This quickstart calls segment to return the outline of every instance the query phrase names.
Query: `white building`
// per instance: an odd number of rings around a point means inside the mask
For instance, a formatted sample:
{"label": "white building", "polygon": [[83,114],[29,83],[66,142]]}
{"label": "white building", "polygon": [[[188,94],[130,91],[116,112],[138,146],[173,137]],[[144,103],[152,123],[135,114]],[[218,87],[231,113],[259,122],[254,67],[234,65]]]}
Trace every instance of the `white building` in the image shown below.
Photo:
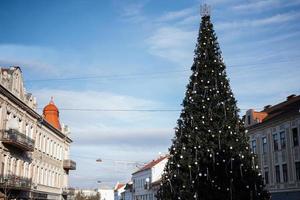
{"label": "white building", "polygon": [[125,191],[124,188],[125,188],[125,184],[119,183],[119,182],[115,185],[114,190],[114,200],[122,200],[121,193]]}
{"label": "white building", "polygon": [[59,111],[52,100],[44,109],[42,115],[36,111],[37,105],[36,100],[31,94],[26,92],[23,83],[22,73],[19,67],[12,67],[8,68],[0,68],[0,196],[5,196],[9,198],[17,198],[26,199],[30,198],[39,199],[60,199],[65,198],[73,192],[68,188],[68,182],[69,170],[74,170],[77,164],[69,158],[71,140],[69,136],[70,132],[67,126],[61,126],[59,119]]}
{"label": "white building", "polygon": [[157,186],[161,179],[162,174],[168,159],[168,157],[167,156],[163,156],[159,158],[150,162],[140,169],[132,174],[133,188],[133,199],[136,200],[156,200],[155,196],[157,192],[158,187]]}
{"label": "white building", "polygon": [[126,184],[124,188],[124,190],[121,194],[121,199],[124,200],[133,200],[133,184],[134,183],[130,182]]}
{"label": "white building", "polygon": [[98,190],[99,194],[100,192],[100,200],[114,200],[114,190],[112,189],[106,188],[108,189],[101,188],[99,189]]}

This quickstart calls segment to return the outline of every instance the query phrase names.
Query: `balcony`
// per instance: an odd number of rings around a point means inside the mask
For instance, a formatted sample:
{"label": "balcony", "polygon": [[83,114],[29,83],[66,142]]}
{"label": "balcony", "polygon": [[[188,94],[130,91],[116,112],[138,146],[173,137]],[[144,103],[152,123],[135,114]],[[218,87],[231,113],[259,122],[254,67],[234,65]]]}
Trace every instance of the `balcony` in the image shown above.
{"label": "balcony", "polygon": [[3,130],[2,132],[2,136],[0,140],[4,143],[14,146],[25,151],[34,151],[34,140],[25,135],[26,134],[21,133],[17,130],[13,129],[8,129],[10,130]]}
{"label": "balcony", "polygon": [[69,160],[64,160],[63,163],[63,168],[66,170],[76,170],[76,162],[72,160],[68,159]]}
{"label": "balcony", "polygon": [[0,188],[5,189],[25,190],[30,190],[31,188],[31,183],[32,183],[31,179],[21,177],[13,175],[8,175],[4,176],[0,176]]}

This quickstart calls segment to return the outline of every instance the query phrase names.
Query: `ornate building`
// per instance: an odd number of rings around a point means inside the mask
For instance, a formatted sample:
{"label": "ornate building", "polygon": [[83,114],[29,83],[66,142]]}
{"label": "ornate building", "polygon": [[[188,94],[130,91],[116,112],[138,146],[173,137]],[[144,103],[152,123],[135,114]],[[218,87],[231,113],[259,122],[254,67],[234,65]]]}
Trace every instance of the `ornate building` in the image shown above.
{"label": "ornate building", "polygon": [[285,101],[273,106],[269,105],[265,107],[262,111],[256,111],[251,109],[246,112],[245,119],[245,125],[249,132],[250,140],[250,145],[253,151],[257,156],[260,168],[266,184],[272,195],[272,200],[299,200],[300,196],[300,145],[299,141],[300,135],[299,136],[300,124],[300,96],[290,95]]}
{"label": "ornate building", "polygon": [[68,180],[69,170],[76,170],[76,163],[69,158],[70,146],[72,141],[69,136],[70,132],[67,126],[61,126],[59,119],[59,112],[52,99],[48,105],[43,109],[43,116],[36,111],[37,107],[36,99],[31,94],[26,92],[23,84],[22,73],[19,67],[11,67],[9,68],[0,68],[0,164],[0,195],[13,199],[66,199],[71,191],[68,187]]}

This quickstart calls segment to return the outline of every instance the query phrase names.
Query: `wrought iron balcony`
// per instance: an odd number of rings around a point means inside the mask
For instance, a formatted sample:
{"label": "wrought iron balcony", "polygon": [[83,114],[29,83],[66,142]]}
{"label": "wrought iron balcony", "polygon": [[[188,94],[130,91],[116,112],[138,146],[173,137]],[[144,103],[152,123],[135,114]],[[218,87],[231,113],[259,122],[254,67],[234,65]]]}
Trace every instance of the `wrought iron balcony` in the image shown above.
{"label": "wrought iron balcony", "polygon": [[4,143],[12,145],[16,147],[25,151],[34,151],[34,140],[25,135],[26,134],[21,133],[17,130],[13,129],[8,129],[10,130],[3,130],[2,133],[1,141]]}
{"label": "wrought iron balcony", "polygon": [[68,159],[66,160],[64,160],[63,163],[63,168],[66,170],[76,170],[76,162],[72,160]]}
{"label": "wrought iron balcony", "polygon": [[5,175],[7,176],[0,175],[0,188],[4,189],[8,189],[25,190],[29,190],[31,189],[31,185],[32,183],[31,179],[26,178],[13,175]]}

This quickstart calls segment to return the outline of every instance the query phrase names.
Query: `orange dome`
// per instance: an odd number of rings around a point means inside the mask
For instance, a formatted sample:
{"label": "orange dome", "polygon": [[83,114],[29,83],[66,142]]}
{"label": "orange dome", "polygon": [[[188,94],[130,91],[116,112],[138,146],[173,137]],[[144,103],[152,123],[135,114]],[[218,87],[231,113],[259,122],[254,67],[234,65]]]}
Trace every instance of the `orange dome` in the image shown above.
{"label": "orange dome", "polygon": [[44,119],[54,127],[58,129],[59,130],[61,130],[61,127],[59,119],[59,111],[55,104],[54,103],[53,98],[52,96],[51,100],[48,105],[45,106],[43,110],[43,115]]}

